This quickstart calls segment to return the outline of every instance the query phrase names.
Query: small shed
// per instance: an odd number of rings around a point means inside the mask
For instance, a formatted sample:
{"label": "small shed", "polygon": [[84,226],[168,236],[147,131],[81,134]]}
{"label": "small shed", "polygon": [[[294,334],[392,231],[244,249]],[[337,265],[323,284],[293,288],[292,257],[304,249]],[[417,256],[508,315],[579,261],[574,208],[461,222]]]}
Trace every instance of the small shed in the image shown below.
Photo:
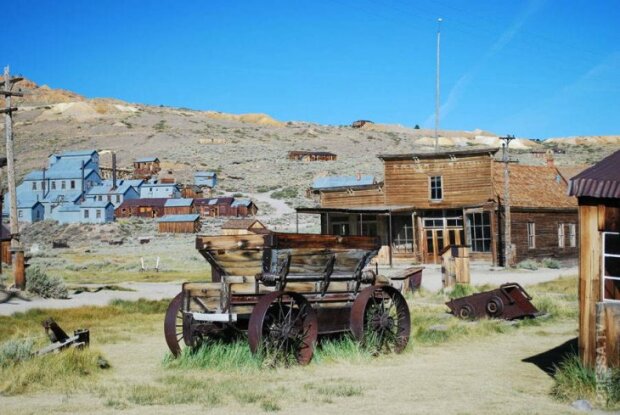
{"label": "small shed", "polygon": [[333,161],[337,159],[337,155],[333,153],[329,152],[319,151],[289,151],[288,156],[288,160],[301,161]]}
{"label": "small shed", "polygon": [[231,219],[223,224],[221,228],[223,235],[238,235],[261,234],[265,234],[270,232],[264,224],[258,220],[254,219]]}
{"label": "small shed", "polygon": [[186,184],[182,185],[180,185],[180,190],[182,199],[183,198],[189,198],[194,199],[203,197],[204,192],[202,188],[196,185]]}
{"label": "small shed", "polygon": [[167,215],[157,219],[159,233],[196,233],[200,231],[200,223],[198,214],[189,214],[185,215]]}
{"label": "small shed", "polygon": [[156,157],[143,157],[135,160],[133,164],[134,168],[134,178],[139,179],[149,179],[151,176],[156,175],[161,171],[160,160]]}
{"label": "small shed", "polygon": [[596,368],[598,374],[600,369],[620,368],[620,167],[620,150],[570,179],[569,194],[577,197],[579,206],[579,305],[580,309],[579,326],[579,351],[582,362],[587,366]]}
{"label": "small shed", "polygon": [[194,200],[194,206],[197,213],[199,213],[202,218],[210,217],[229,216],[235,216],[235,214],[231,213],[233,209],[231,206],[234,200],[232,197],[222,197],[218,198],[203,198]]}
{"label": "small shed", "polygon": [[256,215],[258,209],[254,202],[249,199],[234,199],[231,205],[235,216],[240,217],[252,216]]}
{"label": "small shed", "polygon": [[190,214],[194,213],[194,200],[190,198],[181,198],[177,199],[169,199],[165,201],[164,208],[164,215],[183,215]]}
{"label": "small shed", "polygon": [[216,186],[217,182],[217,173],[212,171],[199,171],[194,174],[194,184],[197,186],[212,188]]}

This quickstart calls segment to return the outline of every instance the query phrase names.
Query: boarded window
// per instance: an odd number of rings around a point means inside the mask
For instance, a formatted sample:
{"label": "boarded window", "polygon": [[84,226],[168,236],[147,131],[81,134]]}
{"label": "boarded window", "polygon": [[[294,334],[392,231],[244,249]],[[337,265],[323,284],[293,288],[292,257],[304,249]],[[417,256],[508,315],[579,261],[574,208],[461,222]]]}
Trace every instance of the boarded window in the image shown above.
{"label": "boarded window", "polygon": [[51,189],[54,190],[56,189],[56,183],[57,182],[53,181],[51,183]]}
{"label": "boarded window", "polygon": [[87,218],[89,218],[89,210],[87,209],[85,210],[84,211],[84,216],[85,220]]}
{"label": "boarded window", "polygon": [[565,226],[563,223],[559,223],[561,224],[558,224],[558,247],[563,248],[565,247]]}
{"label": "boarded window", "polygon": [[430,200],[439,201],[443,199],[442,180],[442,176],[433,176],[429,178],[429,182]]}
{"label": "boarded window", "polygon": [[603,301],[620,301],[620,233],[609,233],[603,233],[603,256],[602,260],[603,264]]}
{"label": "boarded window", "polygon": [[23,217],[23,212],[22,210],[18,210],[18,217],[21,218]]}
{"label": "boarded window", "polygon": [[70,184],[70,188],[73,189],[75,189],[76,185],[75,181],[73,180],[71,180]]}
{"label": "boarded window", "polygon": [[62,190],[66,189],[66,183],[65,181],[61,181],[61,189],[64,189]]}
{"label": "boarded window", "polygon": [[98,209],[96,211],[96,218],[99,219],[101,218],[101,211],[102,210]]}
{"label": "boarded window", "polygon": [[531,222],[527,223],[527,229],[528,249],[532,249],[536,248],[536,242],[535,237],[536,239],[535,227],[535,223]]}
{"label": "boarded window", "polygon": [[489,212],[476,212],[467,214],[467,223],[469,230],[469,237],[467,242],[471,247],[472,252],[491,252],[491,229]]}
{"label": "boarded window", "polygon": [[115,198],[116,202],[119,203],[120,203],[120,195],[116,195]]}
{"label": "boarded window", "polygon": [[36,182],[33,182],[32,185],[32,190],[37,190],[37,187]]}

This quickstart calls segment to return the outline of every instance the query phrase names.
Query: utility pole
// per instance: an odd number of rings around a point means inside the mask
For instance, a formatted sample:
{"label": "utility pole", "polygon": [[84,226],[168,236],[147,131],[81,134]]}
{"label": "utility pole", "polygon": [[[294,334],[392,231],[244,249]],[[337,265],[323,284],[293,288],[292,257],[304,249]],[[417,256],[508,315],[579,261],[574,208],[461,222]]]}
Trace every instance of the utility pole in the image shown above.
{"label": "utility pole", "polygon": [[439,120],[440,102],[440,48],[441,26],[442,18],[438,18],[437,35],[436,58],[436,76],[435,111],[435,125],[434,134],[435,148],[435,152],[437,152],[439,148],[438,139]]}
{"label": "utility pole", "polygon": [[511,141],[515,139],[515,137],[510,135],[499,138],[505,142],[502,144],[503,150],[502,162],[504,163],[504,241],[504,266],[507,267],[512,263],[511,236],[510,202],[509,177],[509,165],[510,161],[509,152],[509,145]]}
{"label": "utility pole", "polygon": [[4,87],[0,94],[5,96],[5,109],[0,109],[0,113],[5,113],[5,125],[7,168],[7,178],[9,195],[10,213],[10,226],[11,250],[14,254],[13,268],[15,285],[16,289],[25,289],[25,280],[24,251],[19,238],[19,228],[17,210],[15,171],[14,143],[12,131],[12,113],[18,109],[11,106],[11,96],[22,96],[23,94],[11,91],[15,83],[20,81],[24,78],[15,77],[11,78],[9,71],[9,66],[4,67],[4,79],[0,84]]}

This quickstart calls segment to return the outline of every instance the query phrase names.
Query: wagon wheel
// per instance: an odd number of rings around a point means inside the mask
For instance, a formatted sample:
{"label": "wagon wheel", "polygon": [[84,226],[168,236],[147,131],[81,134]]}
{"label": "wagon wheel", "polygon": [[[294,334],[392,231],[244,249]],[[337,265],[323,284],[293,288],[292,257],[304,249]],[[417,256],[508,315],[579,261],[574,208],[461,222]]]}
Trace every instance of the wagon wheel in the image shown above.
{"label": "wagon wheel", "polygon": [[179,292],[170,303],[166,312],[164,324],[164,333],[166,342],[173,356],[178,357],[181,353],[182,350],[187,344],[184,338],[182,305],[183,301],[183,294]]}
{"label": "wagon wheel", "polygon": [[371,286],[362,290],[354,302],[351,311],[350,328],[354,337],[360,342],[377,353],[393,351],[400,354],[408,344],[411,328],[409,308],[403,296],[394,288],[390,286]]}
{"label": "wagon wheel", "polygon": [[312,357],[318,333],[318,322],[316,313],[307,300],[299,293],[276,291],[262,297],[254,308],[249,321],[248,330],[248,340],[251,351],[255,354],[262,353],[276,363],[280,362],[288,364],[294,361],[302,365],[308,364]]}
{"label": "wagon wheel", "polygon": [[474,317],[474,309],[472,305],[468,303],[465,303],[458,308],[457,312],[457,316],[461,318],[462,319],[473,319]]}

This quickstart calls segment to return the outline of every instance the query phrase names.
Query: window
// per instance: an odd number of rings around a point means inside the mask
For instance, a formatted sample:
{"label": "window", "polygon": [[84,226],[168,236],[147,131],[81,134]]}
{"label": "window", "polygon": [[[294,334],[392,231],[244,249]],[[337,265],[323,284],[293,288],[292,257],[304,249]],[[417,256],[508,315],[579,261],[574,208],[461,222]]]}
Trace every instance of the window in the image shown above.
{"label": "window", "polygon": [[565,247],[565,233],[564,229],[565,225],[563,223],[559,223],[561,224],[558,224],[558,247],[563,248]]}
{"label": "window", "polygon": [[51,188],[52,190],[56,190],[56,183],[57,182],[53,181],[51,183]]}
{"label": "window", "polygon": [[102,210],[98,209],[96,211],[96,218],[99,219],[101,218],[101,211]]}
{"label": "window", "polygon": [[18,210],[18,217],[21,218],[23,217],[23,212],[22,210]]}
{"label": "window", "polygon": [[102,195],[98,195],[97,198],[98,201],[102,201]]}
{"label": "window", "polygon": [[64,189],[62,190],[66,189],[66,183],[65,181],[61,181],[61,189]]}
{"label": "window", "polygon": [[76,185],[75,180],[71,180],[70,183],[70,187],[71,189],[75,189]]}
{"label": "window", "polygon": [[536,248],[535,239],[536,236],[535,231],[535,223],[531,222],[530,222],[528,223],[527,224],[527,229],[528,249],[532,249]]}
{"label": "window", "polygon": [[89,211],[90,210],[86,209],[84,211],[84,216],[85,220],[87,218],[89,218]]}
{"label": "window", "polygon": [[332,230],[332,234],[335,235],[345,236],[349,235],[349,224],[347,223],[333,223],[331,224]]}
{"label": "window", "polygon": [[475,212],[467,214],[467,225],[469,230],[467,243],[471,246],[471,252],[491,252],[491,234],[490,217],[489,212]]}
{"label": "window", "polygon": [[116,195],[115,197],[116,203],[120,203],[120,195]]}
{"label": "window", "polygon": [[37,186],[36,182],[32,182],[32,190],[37,190]]}
{"label": "window", "polygon": [[443,199],[442,182],[442,176],[433,176],[429,178],[429,182],[430,200],[435,201],[439,201]]}
{"label": "window", "polygon": [[603,232],[603,251],[602,255],[603,277],[603,301],[615,301],[620,302],[620,233]]}
{"label": "window", "polygon": [[575,247],[577,246],[576,239],[576,224],[568,224],[569,236],[569,246],[571,247]]}

